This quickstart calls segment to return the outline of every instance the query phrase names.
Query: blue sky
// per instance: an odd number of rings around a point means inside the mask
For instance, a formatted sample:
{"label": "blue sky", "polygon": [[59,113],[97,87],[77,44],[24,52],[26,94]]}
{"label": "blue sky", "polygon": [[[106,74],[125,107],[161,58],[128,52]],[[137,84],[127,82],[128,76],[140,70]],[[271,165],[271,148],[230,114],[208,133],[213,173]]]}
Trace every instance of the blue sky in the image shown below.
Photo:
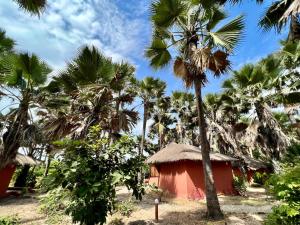
{"label": "blue sky", "polygon": [[[141,79],[146,76],[151,76],[158,77],[167,82],[167,94],[169,94],[174,90],[185,90],[184,86],[181,80],[173,76],[172,69],[172,65],[157,72],[149,67],[149,63],[144,57],[144,50],[150,42],[151,32],[151,26],[149,20],[149,5],[152,0],[53,0],[48,0],[48,6],[45,12],[40,18],[32,17],[18,8],[17,4],[11,0],[2,0],[0,3],[0,27],[6,30],[8,36],[12,38],[16,41],[16,49],[23,52],[30,52],[36,54],[50,65],[54,70],[53,75],[63,69],[68,61],[72,60],[79,48],[84,44],[95,45],[108,56],[112,57],[116,61],[127,60],[136,66],[136,71],[137,77]],[[274,31],[266,32],[261,31],[257,25],[258,20],[272,0],[267,0],[264,5],[256,5],[254,0],[244,0],[244,3],[236,6],[229,5],[225,7],[228,14],[231,18],[241,14],[245,15],[246,23],[246,27],[243,41],[239,45],[231,58],[233,69],[237,69],[245,63],[255,62],[275,50],[279,49],[279,40],[284,38],[288,34],[277,35]],[[213,92],[220,92],[222,81],[230,76],[229,74],[217,79],[209,76],[209,82],[204,89],[204,93]],[[141,134],[142,124],[141,120],[137,125],[133,132],[137,134]],[[1,102],[0,106],[8,104],[6,102]],[[141,112],[141,107],[137,109]],[[150,120],[147,124],[151,124]]]}
{"label": "blue sky", "polygon": [[[149,8],[150,0],[67,0],[49,0],[47,10],[40,18],[32,17],[18,8],[17,4],[10,0],[0,1],[0,19],[1,23],[0,27],[7,31],[7,35],[13,38],[17,44],[16,48],[21,51],[26,51],[35,53],[48,63],[56,71],[63,69],[66,62],[71,60],[75,55],[78,48],[84,44],[91,44],[95,45],[107,55],[112,57],[115,61],[128,60],[136,66],[138,79],[149,75],[161,78],[167,82],[168,86],[168,94],[173,90],[184,89],[182,82],[177,78],[173,76],[171,66],[159,71],[154,71],[148,65],[148,61],[143,57],[144,50],[150,41],[151,31],[151,26],[149,20]],[[258,28],[257,21],[271,0],[267,1],[264,5],[256,5],[254,1],[249,0],[245,0],[244,3],[236,6],[228,5],[225,9],[231,18],[244,13],[246,20],[246,28],[243,40],[236,49],[233,56],[231,57],[233,69],[236,69],[245,63],[255,62],[275,50],[279,48],[279,40],[286,36],[286,32],[280,36],[273,31],[269,32],[264,32]],[[223,80],[230,76],[226,75],[221,78],[215,79],[209,76],[209,82],[203,92],[219,92]]]}

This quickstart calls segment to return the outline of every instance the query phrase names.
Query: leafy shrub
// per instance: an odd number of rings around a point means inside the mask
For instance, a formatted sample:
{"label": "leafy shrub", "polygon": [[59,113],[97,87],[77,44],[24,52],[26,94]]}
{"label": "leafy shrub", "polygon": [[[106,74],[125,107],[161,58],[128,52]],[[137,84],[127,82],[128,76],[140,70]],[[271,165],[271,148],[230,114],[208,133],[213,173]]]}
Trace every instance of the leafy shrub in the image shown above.
{"label": "leafy shrub", "polygon": [[0,217],[0,225],[17,225],[21,224],[19,222],[19,218],[16,216],[9,216],[5,217]]}
{"label": "leafy shrub", "polygon": [[242,176],[234,176],[233,179],[233,185],[235,189],[241,196],[245,196],[246,194],[247,187],[246,182],[246,178]]}
{"label": "leafy shrub", "polygon": [[129,217],[134,210],[135,210],[135,206],[133,201],[131,199],[129,200],[123,201],[117,204],[116,208],[119,213],[123,216],[125,216]]}
{"label": "leafy shrub", "polygon": [[164,191],[156,186],[155,184],[151,184],[153,185],[148,185],[147,188],[148,190],[147,191],[149,195],[150,196],[155,199],[159,199],[160,202],[163,195],[164,195]]}
{"label": "leafy shrub", "polygon": [[294,143],[288,147],[285,154],[284,154],[282,162],[286,164],[289,164],[290,166],[294,166],[296,163],[300,161],[300,144],[296,143]]}
{"label": "leafy shrub", "polygon": [[[118,183],[122,183],[133,190],[133,195],[140,200],[144,192],[143,185],[139,184],[137,177],[144,160],[138,156],[132,139],[126,136],[122,137],[112,145],[108,145],[108,139],[101,137],[100,127],[96,126],[91,128],[90,132],[84,140],[66,140],[57,144],[61,145],[65,150],[60,164],[57,168],[56,172],[49,175],[48,181],[51,187],[60,187],[67,195],[69,200],[64,212],[72,217],[73,222],[88,225],[105,224],[107,215],[115,209],[116,197],[116,188]],[[54,194],[55,198],[61,194],[57,192]]]}
{"label": "leafy shrub", "polygon": [[264,173],[259,172],[255,172],[253,176],[253,181],[258,184],[263,185],[264,185],[267,180],[269,177],[269,175],[267,173],[263,172]]}
{"label": "leafy shrub", "polygon": [[269,214],[265,223],[267,225],[276,224],[289,225],[293,225],[300,224],[300,161],[294,167],[288,166],[284,167],[281,173],[273,175],[267,182],[268,188],[271,193],[279,200],[281,200],[282,204],[273,208],[273,213]]}

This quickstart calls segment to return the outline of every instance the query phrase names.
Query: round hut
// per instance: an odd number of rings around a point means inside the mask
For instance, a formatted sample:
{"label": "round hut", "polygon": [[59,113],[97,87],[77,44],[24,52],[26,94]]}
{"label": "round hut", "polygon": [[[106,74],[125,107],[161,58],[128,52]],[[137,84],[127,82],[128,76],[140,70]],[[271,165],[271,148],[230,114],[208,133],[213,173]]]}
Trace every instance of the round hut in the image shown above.
{"label": "round hut", "polygon": [[0,198],[5,197],[8,195],[7,190],[10,183],[12,177],[16,169],[17,165],[38,165],[38,162],[32,158],[28,156],[23,155],[19,153],[16,156],[15,160],[11,163],[7,165],[4,169],[0,170]]}
{"label": "round hut", "polygon": [[[174,197],[189,199],[203,199],[205,196],[205,185],[202,161],[202,157],[200,148],[191,145],[171,143],[147,159],[146,163],[150,164],[151,172],[149,182],[150,184],[154,184]],[[236,161],[236,159],[219,153],[210,153],[214,180],[215,180],[215,186],[218,193],[227,195],[231,195],[236,193],[233,186],[232,161]]]}

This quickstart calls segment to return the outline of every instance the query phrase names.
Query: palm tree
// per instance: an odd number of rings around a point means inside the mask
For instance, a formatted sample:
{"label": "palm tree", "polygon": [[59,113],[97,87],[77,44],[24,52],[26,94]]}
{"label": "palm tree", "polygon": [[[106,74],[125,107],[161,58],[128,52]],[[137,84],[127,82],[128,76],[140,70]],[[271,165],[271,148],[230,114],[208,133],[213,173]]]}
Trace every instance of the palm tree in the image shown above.
{"label": "palm tree", "polygon": [[168,65],[172,57],[168,49],[172,48],[179,53],[174,63],[174,74],[183,79],[187,87],[194,86],[197,102],[198,120],[205,181],[208,216],[211,218],[218,218],[223,217],[219,204],[214,183],[210,158],[209,153],[210,149],[206,134],[206,129],[205,120],[202,102],[201,90],[203,85],[207,80],[206,73],[209,69],[216,77],[224,73],[229,67],[230,63],[227,57],[239,40],[241,32],[244,26],[243,17],[239,16],[223,26],[215,30],[217,25],[226,18],[226,14],[221,10],[219,6],[211,1],[164,0],[161,0],[152,2],[151,11],[151,17],[154,29],[152,44],[146,51],[146,55],[150,60],[151,67],[158,68]]}
{"label": "palm tree", "polygon": [[137,96],[142,100],[143,108],[144,108],[143,113],[143,124],[141,142],[139,151],[139,155],[143,157],[143,152],[144,148],[146,131],[147,120],[149,119],[149,115],[150,111],[154,104],[157,99],[161,97],[164,93],[166,86],[165,82],[159,79],[156,79],[152,77],[145,77],[142,81],[134,80],[134,86]]}
{"label": "palm tree", "polygon": [[269,150],[272,158],[279,159],[280,155],[285,149],[289,143],[289,138],[283,133],[279,124],[273,116],[268,103],[270,104],[274,102],[274,97],[277,96],[276,89],[278,84],[278,80],[280,77],[280,70],[279,61],[271,56],[261,61],[257,66],[251,64],[245,65],[238,71],[233,71],[233,79],[225,81],[223,86],[226,90],[228,95],[235,96],[239,99],[240,104],[247,104],[249,111],[253,106],[256,112],[260,125],[257,132],[263,136],[264,147]]}
{"label": "palm tree", "polygon": [[300,11],[300,4],[298,0],[277,0],[270,5],[266,11],[264,15],[259,22],[259,24],[262,28],[266,30],[271,30],[269,29],[274,28],[277,32],[281,32],[282,30],[288,22],[290,19],[290,26],[288,38],[289,41],[293,41],[300,40],[300,24],[299,20],[298,15]]}
{"label": "palm tree", "polygon": [[177,141],[178,139],[180,143],[190,143],[190,139],[193,145],[199,144],[196,142],[197,138],[194,138],[194,133],[195,135],[194,128],[198,125],[194,122],[194,118],[196,117],[195,111],[196,113],[195,99],[194,95],[190,93],[177,91],[173,91],[171,97],[172,112],[177,114],[178,120],[176,124],[176,125],[178,136]]}
{"label": "palm tree", "polygon": [[171,105],[170,98],[168,97],[163,96],[159,98],[158,98],[155,104],[151,113],[152,114],[151,116],[154,121],[150,126],[150,130],[149,135],[157,134],[158,139],[159,149],[162,149],[165,145],[166,141],[166,136],[170,129],[169,126],[173,124],[174,120],[171,115],[170,109]]}
{"label": "palm tree", "polygon": [[33,121],[32,113],[30,109],[38,107],[39,97],[39,92],[38,88],[46,83],[47,76],[51,71],[48,66],[35,55],[30,55],[27,53],[23,54],[11,54],[4,58],[0,64],[4,65],[1,73],[0,86],[2,94],[8,98],[13,100],[13,104],[17,104],[18,107],[10,111],[10,113],[6,115],[7,119],[6,130],[3,136],[3,148],[0,149],[0,169],[3,168],[14,159],[21,144],[22,133],[27,129],[30,124],[29,121]]}
{"label": "palm tree", "polygon": [[47,0],[12,0],[14,1],[18,4],[20,8],[29,13],[33,15],[37,15],[40,16],[41,14],[45,9],[47,4]]}
{"label": "palm tree", "polygon": [[6,36],[6,32],[4,30],[0,29],[0,57],[4,54],[8,52],[11,52],[13,48],[15,43],[14,42],[13,40]]}

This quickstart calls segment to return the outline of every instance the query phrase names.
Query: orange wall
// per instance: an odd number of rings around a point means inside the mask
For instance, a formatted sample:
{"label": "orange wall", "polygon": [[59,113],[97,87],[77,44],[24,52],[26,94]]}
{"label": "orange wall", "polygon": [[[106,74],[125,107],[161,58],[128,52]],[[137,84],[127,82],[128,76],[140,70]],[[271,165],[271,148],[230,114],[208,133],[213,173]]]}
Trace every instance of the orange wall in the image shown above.
{"label": "orange wall", "polygon": [[[167,191],[175,197],[193,199],[201,199],[205,197],[205,188],[203,170],[202,166],[202,162],[198,161],[179,161],[181,162],[160,164],[159,167],[159,181],[158,186],[162,189]],[[232,172],[232,168],[230,162],[212,162],[213,171],[213,175],[215,180],[215,185],[218,193],[227,194],[235,194],[232,183],[233,179]]]}
{"label": "orange wall", "polygon": [[[202,166],[202,162],[196,161],[187,161],[186,163],[187,167],[188,179],[187,178],[188,188],[189,198],[194,199],[201,199],[205,197],[205,184],[203,170]],[[218,162],[212,161],[212,166],[215,185],[217,193],[221,194],[230,195],[235,193],[233,186],[233,180],[231,164],[230,162]]]}
{"label": "orange wall", "polygon": [[175,197],[182,198],[186,198],[188,197],[187,186],[187,182],[186,165],[184,161],[181,162],[171,163],[160,164],[159,169],[160,176],[159,177],[159,182],[158,186],[162,189],[168,191],[170,195],[172,195]]}
{"label": "orange wall", "polygon": [[7,188],[8,188],[10,181],[13,175],[16,168],[16,167],[17,166],[9,164],[11,165],[6,166],[4,169],[0,170],[0,197],[5,197]]}

